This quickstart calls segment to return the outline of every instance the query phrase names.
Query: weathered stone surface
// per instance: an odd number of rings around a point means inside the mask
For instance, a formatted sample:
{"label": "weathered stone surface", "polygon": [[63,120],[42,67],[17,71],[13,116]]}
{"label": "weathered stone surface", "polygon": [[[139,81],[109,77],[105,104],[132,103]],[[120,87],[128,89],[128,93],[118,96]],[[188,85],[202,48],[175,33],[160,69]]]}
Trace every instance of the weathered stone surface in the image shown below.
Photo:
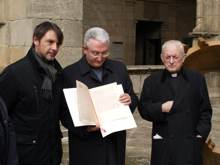
{"label": "weathered stone surface", "polygon": [[16,62],[17,61],[26,55],[26,54],[29,49],[29,47],[10,47],[9,50],[10,58],[9,62],[10,64]]}
{"label": "weathered stone surface", "polygon": [[[122,42],[123,44],[123,51],[122,49],[123,55],[117,58],[123,59],[127,59],[123,62],[126,62],[128,64],[134,62],[133,59],[134,49],[135,51],[134,37],[130,42],[130,36],[134,36],[134,26],[133,22],[134,18],[134,6],[129,3],[125,3],[125,1],[121,1],[117,3],[116,4],[116,0],[110,1],[99,1],[99,3],[94,3],[94,1],[86,0],[84,2],[84,32],[88,27],[95,26],[100,26],[106,29],[109,33],[111,37],[111,42]],[[108,4],[108,8],[104,7]],[[130,19],[130,22],[125,22]]]}
{"label": "weathered stone surface", "polygon": [[207,83],[210,96],[211,97],[220,97],[220,72],[210,72],[205,74],[206,80]]}
{"label": "weathered stone surface", "polygon": [[5,21],[5,1],[4,0],[0,0],[0,23]]}
{"label": "weathered stone surface", "polygon": [[83,36],[82,27],[82,21],[78,20],[54,20],[54,22],[58,24],[62,30],[64,34],[64,41],[63,46],[76,48],[77,46],[78,48],[82,47],[82,34]]}
{"label": "weathered stone surface", "polygon": [[35,1],[37,0],[30,0],[30,4],[27,9],[28,13],[28,17],[35,18],[44,18],[63,19],[69,19],[73,20],[74,19],[78,20],[82,20],[83,12],[83,0],[41,0]]}
{"label": "weathered stone surface", "polygon": [[152,124],[149,122],[142,119],[139,114],[137,110],[136,110],[134,114],[134,118],[135,118],[137,124],[137,128],[127,130],[127,138],[126,155],[127,165],[130,162],[134,163],[131,165],[145,165],[149,164],[151,148],[151,130]]}
{"label": "weathered stone surface", "polygon": [[4,11],[8,14],[7,15],[6,17],[9,19],[7,20],[14,20],[23,19],[27,17],[27,8],[29,1],[29,0],[9,0],[5,1],[7,8],[8,9]]}
{"label": "weathered stone surface", "polygon": [[196,26],[194,30],[194,32],[200,32],[215,33],[219,33],[220,31],[219,26],[220,22],[218,18],[219,18],[219,15],[220,1],[216,0],[208,0],[210,1],[202,0],[197,0],[197,17]]}
{"label": "weathered stone surface", "polygon": [[19,46],[21,48],[25,46],[30,46],[32,42],[33,24],[33,20],[31,19],[27,20],[28,19],[24,20],[20,20],[12,21],[8,22],[9,26],[9,42],[10,46]]}
{"label": "weathered stone surface", "polygon": [[0,46],[0,72],[7,66],[10,60],[9,51],[8,47],[4,46]]}
{"label": "weathered stone surface", "polygon": [[73,63],[77,61],[81,58],[82,54],[82,49],[80,48],[64,47],[62,47],[59,54],[57,56],[58,61],[60,62],[63,67],[64,67]]}
{"label": "weathered stone surface", "polygon": [[3,46],[9,45],[9,33],[8,24],[3,24],[5,25],[0,26],[0,45],[5,45]]}

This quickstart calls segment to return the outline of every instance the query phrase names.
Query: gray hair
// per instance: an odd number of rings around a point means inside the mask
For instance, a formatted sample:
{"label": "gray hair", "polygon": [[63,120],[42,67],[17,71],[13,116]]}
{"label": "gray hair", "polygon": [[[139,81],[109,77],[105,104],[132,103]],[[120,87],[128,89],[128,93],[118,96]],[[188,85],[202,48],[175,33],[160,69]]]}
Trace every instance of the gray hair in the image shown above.
{"label": "gray hair", "polygon": [[181,54],[179,55],[185,56],[184,46],[183,46],[182,42],[181,42],[177,40],[169,40],[165,42],[162,46],[161,56],[162,58],[163,52],[164,50],[171,46],[175,46],[179,52]]}
{"label": "gray hair", "polygon": [[90,39],[94,39],[100,41],[104,43],[107,43],[109,46],[110,40],[109,34],[102,28],[98,27],[93,27],[89,29],[88,29],[85,34],[84,37],[84,46],[86,47],[88,43],[88,42]]}

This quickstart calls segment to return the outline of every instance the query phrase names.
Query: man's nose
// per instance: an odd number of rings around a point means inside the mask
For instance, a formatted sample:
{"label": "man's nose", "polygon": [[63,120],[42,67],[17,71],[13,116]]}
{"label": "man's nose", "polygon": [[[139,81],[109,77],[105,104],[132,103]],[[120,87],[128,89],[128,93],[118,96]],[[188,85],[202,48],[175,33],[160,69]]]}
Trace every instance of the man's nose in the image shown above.
{"label": "man's nose", "polygon": [[97,61],[101,62],[103,57],[100,55],[97,57]]}
{"label": "man's nose", "polygon": [[174,63],[174,58],[172,57],[170,57],[170,63]]}
{"label": "man's nose", "polygon": [[57,43],[53,43],[52,46],[53,51],[54,50],[58,50],[58,44]]}

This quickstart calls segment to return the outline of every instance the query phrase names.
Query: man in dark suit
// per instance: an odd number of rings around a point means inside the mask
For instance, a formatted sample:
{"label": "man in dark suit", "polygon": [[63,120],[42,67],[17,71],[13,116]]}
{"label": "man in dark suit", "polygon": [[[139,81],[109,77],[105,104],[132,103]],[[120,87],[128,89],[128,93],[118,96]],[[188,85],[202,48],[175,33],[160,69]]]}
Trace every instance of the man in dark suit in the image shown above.
{"label": "man in dark suit", "polygon": [[59,113],[55,103],[56,79],[59,74],[61,67],[55,58],[63,41],[63,34],[60,28],[55,24],[51,22],[43,22],[34,28],[33,41],[32,46],[25,57],[7,67],[0,76],[0,94],[5,102],[8,109],[8,113],[14,125],[16,134],[17,154],[18,152],[19,165],[59,165],[61,161],[62,150],[61,143],[61,133],[59,125]]}
{"label": "man in dark suit", "polygon": [[[83,50],[84,54],[82,58],[77,62],[65,68],[62,75],[63,77],[64,88],[76,87],[76,79],[84,83],[90,88],[96,87],[114,82],[117,82],[118,84],[122,84],[125,94],[121,95],[119,99],[122,103],[129,106],[133,112],[137,104],[137,97],[134,93],[131,80],[130,79],[125,65],[118,61],[113,61],[108,58],[109,54],[109,48],[110,42],[108,33],[104,29],[97,27],[95,27],[90,29],[85,33]],[[79,127],[75,127],[71,120],[70,115],[67,108],[67,114],[63,119],[63,125],[69,129],[69,151],[70,165],[89,165],[87,164],[96,165],[125,165],[125,154],[126,136],[126,132],[122,131],[111,134],[104,138],[101,135],[99,127],[89,126]]]}
{"label": "man in dark suit", "polygon": [[154,73],[145,79],[141,95],[139,111],[142,117],[143,118],[153,123],[152,138],[152,142],[151,165],[202,165],[202,146],[206,139],[211,129],[211,122],[212,110],[204,77],[200,74],[194,71],[189,70],[182,67],[185,57],[184,49],[181,41],[172,40],[165,42],[162,48],[161,59],[166,69]]}

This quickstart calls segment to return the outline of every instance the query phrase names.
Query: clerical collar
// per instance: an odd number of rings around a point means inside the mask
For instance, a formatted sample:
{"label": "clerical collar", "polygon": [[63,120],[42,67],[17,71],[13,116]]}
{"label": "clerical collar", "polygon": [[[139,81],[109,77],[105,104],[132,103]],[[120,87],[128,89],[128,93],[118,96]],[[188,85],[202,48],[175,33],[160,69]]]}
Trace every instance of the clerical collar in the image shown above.
{"label": "clerical collar", "polygon": [[171,73],[171,77],[175,78],[176,77],[178,76],[178,73]]}
{"label": "clerical collar", "polygon": [[[176,72],[176,73],[176,75],[175,74],[175,73],[170,73],[169,71],[165,69],[162,74],[161,81],[165,81],[165,79],[171,77],[169,78],[173,78],[174,77],[175,78],[175,76],[176,76],[176,79],[177,78],[181,76],[182,77],[187,80],[188,80],[187,73],[186,74],[186,69],[182,68],[180,71]],[[174,75],[173,77],[172,74],[174,74]]]}

